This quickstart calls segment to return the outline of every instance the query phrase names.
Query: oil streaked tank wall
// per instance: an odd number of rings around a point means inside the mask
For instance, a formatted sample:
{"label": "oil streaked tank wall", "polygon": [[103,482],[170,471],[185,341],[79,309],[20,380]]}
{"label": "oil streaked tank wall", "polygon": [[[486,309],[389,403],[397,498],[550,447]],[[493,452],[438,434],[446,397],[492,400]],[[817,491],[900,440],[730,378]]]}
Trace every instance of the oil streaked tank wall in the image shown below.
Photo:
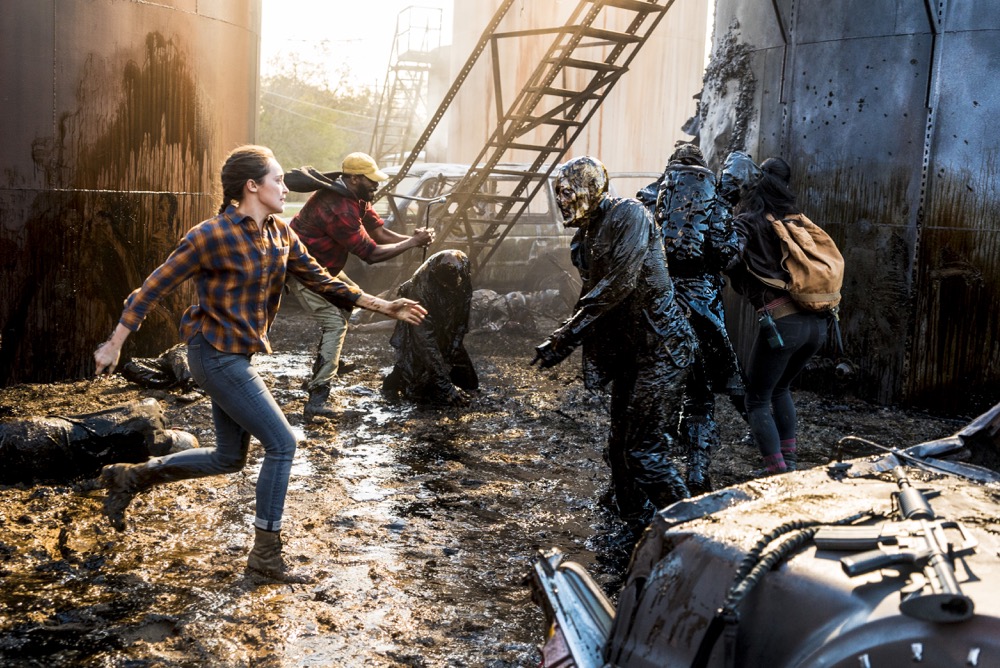
{"label": "oil streaked tank wall", "polygon": [[[0,288],[0,385],[78,378],[93,374],[92,351],[113,330],[126,296],[164,259],[187,229],[213,214],[219,205],[218,169],[228,150],[254,139],[257,113],[260,0],[170,0],[156,4],[125,0],[35,0],[5,4],[0,30]],[[188,285],[151,313],[139,333],[130,337],[123,355],[153,356],[176,341],[179,315],[195,295]]]}
{"label": "oil streaked tank wall", "polygon": [[[1000,195],[1000,135],[995,128],[1000,112],[1000,88],[993,83],[1000,52],[1000,4],[989,0],[854,0],[832,3],[815,0],[717,0],[712,62],[706,75],[702,101],[702,147],[717,166],[731,149],[745,149],[759,160],[778,154],[793,166],[793,187],[805,212],[831,232],[848,261],[841,320],[848,356],[859,364],[862,394],[879,402],[925,404],[948,410],[967,410],[977,395],[990,406],[1000,385],[1000,309],[996,308],[1000,278],[1000,229],[996,221]],[[730,295],[726,300],[744,359],[756,325],[749,310]]]}

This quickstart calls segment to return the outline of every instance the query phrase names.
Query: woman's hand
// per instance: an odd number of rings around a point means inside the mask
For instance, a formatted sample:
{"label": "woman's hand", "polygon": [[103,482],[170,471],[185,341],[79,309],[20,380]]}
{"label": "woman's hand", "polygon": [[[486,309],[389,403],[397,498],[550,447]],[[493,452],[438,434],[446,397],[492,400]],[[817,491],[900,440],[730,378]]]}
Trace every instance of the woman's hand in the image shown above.
{"label": "woman's hand", "polygon": [[116,346],[110,340],[101,344],[94,353],[94,358],[96,365],[96,374],[100,375],[105,372],[109,374],[114,372],[120,357],[120,347]]}
{"label": "woman's hand", "polygon": [[420,325],[424,318],[427,314],[427,310],[416,301],[404,298],[401,298],[389,303],[387,309],[386,314],[395,319],[406,322],[412,325]]}
{"label": "woman's hand", "polygon": [[125,340],[130,333],[129,329],[119,323],[108,340],[101,344],[94,353],[94,358],[96,365],[96,374],[99,375],[105,372],[109,374],[114,372],[120,357],[120,352]]}

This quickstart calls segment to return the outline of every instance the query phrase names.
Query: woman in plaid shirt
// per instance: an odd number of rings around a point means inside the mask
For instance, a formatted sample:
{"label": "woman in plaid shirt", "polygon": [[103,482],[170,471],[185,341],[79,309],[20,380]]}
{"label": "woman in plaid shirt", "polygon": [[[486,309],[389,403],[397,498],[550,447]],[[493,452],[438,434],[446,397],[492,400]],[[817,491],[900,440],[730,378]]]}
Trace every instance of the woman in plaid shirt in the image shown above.
{"label": "woman in plaid shirt", "polygon": [[199,386],[211,397],[216,434],[215,448],[198,448],[151,459],[141,464],[112,464],[102,470],[99,483],[108,490],[103,509],[115,529],[123,530],[125,509],[136,494],[159,483],[239,471],[246,463],[251,434],[262,443],[265,453],[256,488],[255,542],[248,559],[248,569],[285,581],[307,581],[302,575],[291,572],[282,559],[280,534],[283,509],[296,442],[292,428],[250,362],[254,352],[272,352],[267,333],[276,315],[283,286],[289,274],[334,305],[369,309],[417,326],[427,311],[412,299],[385,301],[332,278],[309,254],[292,229],[273,214],[282,213],[288,188],[284,185],[284,173],[269,148],[245,145],[231,152],[222,168],[223,203],[216,216],[192,228],[169,257],[126,299],[123,313],[111,337],[94,352],[97,374],[114,372],[125,338],[138,328],[155,303],[189,278],[196,280],[198,303],[188,308],[181,319],[180,336],[187,343],[190,369]]}

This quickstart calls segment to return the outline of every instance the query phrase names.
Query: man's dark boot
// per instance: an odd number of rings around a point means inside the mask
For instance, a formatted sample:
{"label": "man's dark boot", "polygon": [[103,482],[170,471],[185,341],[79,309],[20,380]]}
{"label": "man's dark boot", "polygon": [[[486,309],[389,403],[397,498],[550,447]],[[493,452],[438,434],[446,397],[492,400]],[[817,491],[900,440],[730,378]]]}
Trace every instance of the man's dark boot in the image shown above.
{"label": "man's dark boot", "polygon": [[331,388],[330,385],[323,385],[309,390],[309,397],[303,409],[303,416],[306,423],[312,422],[315,417],[334,418],[339,417],[339,412],[334,409],[327,404]]}
{"label": "man's dark boot", "polygon": [[692,495],[697,496],[712,491],[712,486],[709,471],[712,448],[720,439],[718,426],[711,418],[693,418],[684,425],[688,447],[686,483]]}
{"label": "man's dark boot", "polygon": [[139,464],[120,463],[104,466],[100,474],[98,484],[108,490],[103,505],[103,511],[111,524],[117,531],[123,531],[125,527],[125,512],[135,495],[157,484],[172,481],[178,479],[176,473],[163,466],[151,465],[151,461]]}
{"label": "man's dark boot", "polygon": [[315,581],[309,574],[289,568],[284,561],[282,554],[282,543],[280,531],[266,531],[255,527],[255,539],[253,547],[248,556],[247,569],[276,581],[293,584],[305,584]]}
{"label": "man's dark boot", "polygon": [[687,485],[692,496],[697,496],[712,491],[712,485],[709,471],[710,459],[708,450],[695,449],[691,451],[688,457],[687,480]]}

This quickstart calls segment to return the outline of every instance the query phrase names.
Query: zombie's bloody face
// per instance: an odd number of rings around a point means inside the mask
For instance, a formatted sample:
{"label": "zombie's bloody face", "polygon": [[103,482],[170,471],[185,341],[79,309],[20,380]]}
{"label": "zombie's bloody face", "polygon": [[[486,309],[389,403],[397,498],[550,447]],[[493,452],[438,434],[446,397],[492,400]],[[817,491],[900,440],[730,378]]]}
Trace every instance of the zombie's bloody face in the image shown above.
{"label": "zombie's bloody face", "polygon": [[597,159],[589,156],[584,156],[570,161],[559,168],[554,183],[555,198],[563,218],[564,225],[568,227],[578,227],[585,224],[590,215],[607,195],[609,178],[606,167]]}

